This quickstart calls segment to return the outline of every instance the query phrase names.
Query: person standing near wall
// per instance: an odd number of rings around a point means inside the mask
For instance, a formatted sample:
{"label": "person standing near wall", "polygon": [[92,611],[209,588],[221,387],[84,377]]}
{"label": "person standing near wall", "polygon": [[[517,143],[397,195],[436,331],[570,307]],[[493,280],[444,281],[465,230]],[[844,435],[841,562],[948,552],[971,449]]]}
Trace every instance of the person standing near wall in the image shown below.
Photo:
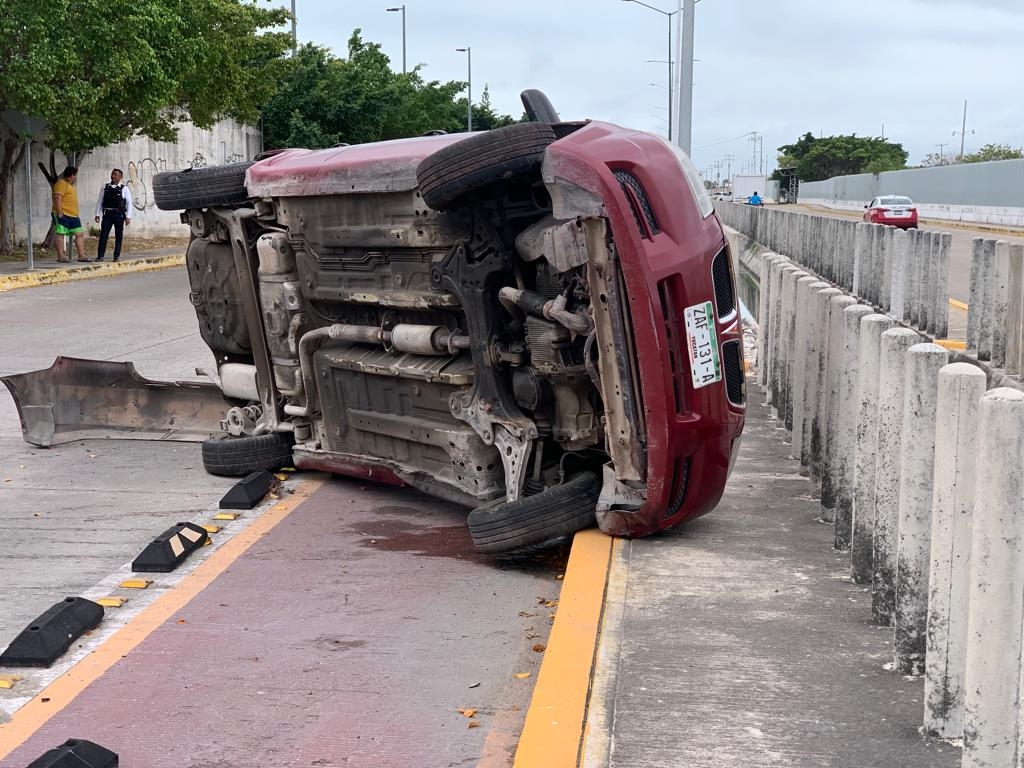
{"label": "person standing near wall", "polygon": [[84,230],[79,217],[79,209],[75,184],[77,180],[78,170],[77,166],[67,166],[52,188],[52,214],[58,263],[71,261],[70,256],[65,254],[65,238],[70,235],[74,236],[78,262],[89,262],[84,253]]}
{"label": "person standing near wall", "polygon": [[111,227],[115,230],[115,241],[113,255],[113,262],[119,261],[122,246],[124,226],[131,223],[132,198],[130,189],[122,183],[123,173],[121,169],[115,167],[111,172],[110,182],[101,187],[96,206],[95,221],[101,225],[98,247],[97,261],[104,261],[106,247]]}

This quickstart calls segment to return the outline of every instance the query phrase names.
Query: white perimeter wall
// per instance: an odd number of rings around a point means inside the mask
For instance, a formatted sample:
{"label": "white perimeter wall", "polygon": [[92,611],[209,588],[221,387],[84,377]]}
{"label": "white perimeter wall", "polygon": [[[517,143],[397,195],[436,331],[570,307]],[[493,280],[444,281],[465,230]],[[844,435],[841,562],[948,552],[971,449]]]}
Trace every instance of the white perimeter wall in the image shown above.
{"label": "white perimeter wall", "polygon": [[[244,161],[252,158],[262,150],[262,134],[258,128],[224,120],[206,131],[187,124],[180,126],[177,143],[157,142],[147,138],[136,138],[127,142],[94,150],[79,161],[78,196],[83,225],[94,225],[93,216],[100,187],[108,181],[111,169],[119,166],[125,173],[124,181],[131,188],[134,208],[129,232],[136,237],[174,235],[187,236],[189,229],[180,223],[179,212],[161,211],[155,207],[152,190],[152,178],[157,172]],[[36,163],[48,162],[49,151],[37,143],[32,149],[31,199],[32,203],[32,235],[35,242],[40,242],[49,227],[51,202],[50,188]],[[27,234],[28,202],[23,160],[14,170],[8,192],[15,242],[23,242]],[[57,153],[57,172],[62,171],[66,164],[64,156]]]}

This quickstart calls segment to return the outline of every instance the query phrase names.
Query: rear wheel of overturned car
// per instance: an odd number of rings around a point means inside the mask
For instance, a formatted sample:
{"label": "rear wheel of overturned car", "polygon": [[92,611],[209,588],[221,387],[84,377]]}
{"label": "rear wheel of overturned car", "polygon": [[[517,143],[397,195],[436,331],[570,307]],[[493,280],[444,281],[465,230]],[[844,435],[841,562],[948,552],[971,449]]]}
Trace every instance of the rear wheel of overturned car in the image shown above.
{"label": "rear wheel of overturned car", "polygon": [[571,477],[568,481],[532,496],[527,496],[512,502],[498,501],[472,510],[468,517],[469,529],[476,548],[484,553],[500,553],[521,549],[563,537],[596,524],[595,509],[601,487],[600,477],[592,472],[582,472]]}
{"label": "rear wheel of overturned car", "polygon": [[293,461],[292,456],[293,437],[286,433],[269,433],[255,436],[233,436],[225,434],[205,440],[202,444],[202,455],[204,467],[207,472],[214,475],[234,477],[244,476],[259,470],[272,470],[291,465]]}
{"label": "rear wheel of overturned car", "polygon": [[251,162],[193,168],[159,173],[153,177],[153,191],[157,209],[171,211],[241,204],[249,198],[245,185],[246,170],[255,163]]}
{"label": "rear wheel of overturned car", "polygon": [[417,168],[417,179],[422,197],[429,207],[440,210],[459,202],[470,194],[500,182],[506,182],[538,174],[546,147],[556,139],[551,125],[544,123],[521,123],[473,135],[461,141],[443,148],[423,159]]}

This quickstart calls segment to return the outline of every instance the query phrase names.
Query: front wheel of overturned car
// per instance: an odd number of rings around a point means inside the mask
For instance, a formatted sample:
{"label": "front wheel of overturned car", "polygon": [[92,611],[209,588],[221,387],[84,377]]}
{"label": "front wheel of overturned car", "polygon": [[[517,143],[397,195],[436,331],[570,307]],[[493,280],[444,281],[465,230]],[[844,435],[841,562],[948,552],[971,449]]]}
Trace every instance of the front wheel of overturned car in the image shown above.
{"label": "front wheel of overturned car", "polygon": [[269,433],[255,436],[233,436],[225,434],[205,440],[202,444],[202,455],[204,467],[207,472],[214,475],[233,477],[241,477],[260,470],[272,470],[291,465],[293,461],[292,456],[293,436],[287,433]]}
{"label": "front wheel of overturned car", "polygon": [[427,205],[436,210],[442,210],[460,201],[472,193],[496,184],[539,174],[545,150],[556,138],[551,125],[544,123],[520,123],[476,134],[441,149],[423,159],[417,168],[416,173],[421,195]]}
{"label": "front wheel of overturned car", "polygon": [[255,162],[246,162],[162,172],[155,175],[153,181],[153,192],[157,208],[168,211],[207,208],[213,206],[237,205],[246,201],[249,196],[245,186],[246,172]]}
{"label": "front wheel of overturned car", "polygon": [[536,495],[523,497],[513,502],[498,501],[472,510],[468,517],[469,529],[476,548],[484,553],[501,553],[521,549],[563,537],[595,524],[595,510],[601,487],[600,477],[592,472],[581,472],[570,478],[567,482],[547,489]]}

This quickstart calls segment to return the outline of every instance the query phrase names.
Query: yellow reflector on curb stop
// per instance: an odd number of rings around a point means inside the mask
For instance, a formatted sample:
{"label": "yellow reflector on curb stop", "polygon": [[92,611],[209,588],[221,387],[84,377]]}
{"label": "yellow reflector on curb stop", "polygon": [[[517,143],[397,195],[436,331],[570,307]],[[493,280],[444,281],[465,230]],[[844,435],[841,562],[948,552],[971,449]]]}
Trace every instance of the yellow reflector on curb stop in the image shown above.
{"label": "yellow reflector on curb stop", "polygon": [[143,579],[131,579],[121,582],[120,587],[132,589],[146,589],[153,581],[149,579]]}
{"label": "yellow reflector on curb stop", "polygon": [[22,676],[16,675],[0,675],[0,689],[10,689],[14,687],[16,683],[22,680]]}
{"label": "yellow reflector on curb stop", "polygon": [[241,516],[239,513],[229,512],[222,512],[214,515],[213,519],[218,520],[233,521],[237,519]]}
{"label": "yellow reflector on curb stop", "polygon": [[127,602],[128,598],[120,596],[108,596],[99,598],[95,601],[100,605],[105,607],[120,608]]}
{"label": "yellow reflector on curb stop", "polygon": [[209,533],[213,534],[217,533],[221,531],[222,527],[214,524],[201,524],[201,527]]}

